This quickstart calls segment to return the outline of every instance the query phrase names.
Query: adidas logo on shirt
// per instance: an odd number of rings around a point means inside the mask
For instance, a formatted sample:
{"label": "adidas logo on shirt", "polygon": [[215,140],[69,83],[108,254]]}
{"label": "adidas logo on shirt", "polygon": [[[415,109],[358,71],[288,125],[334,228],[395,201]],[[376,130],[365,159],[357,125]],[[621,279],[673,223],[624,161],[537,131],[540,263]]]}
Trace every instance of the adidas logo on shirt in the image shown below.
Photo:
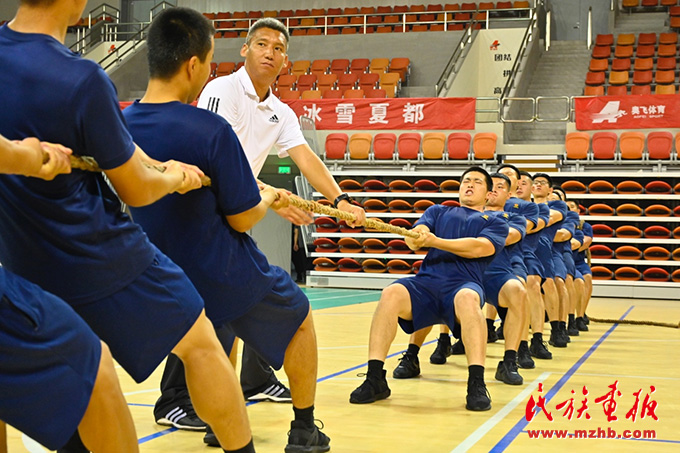
{"label": "adidas logo on shirt", "polygon": [[278,117],[274,114],[273,116],[269,118],[269,122],[276,123],[280,122],[279,121]]}

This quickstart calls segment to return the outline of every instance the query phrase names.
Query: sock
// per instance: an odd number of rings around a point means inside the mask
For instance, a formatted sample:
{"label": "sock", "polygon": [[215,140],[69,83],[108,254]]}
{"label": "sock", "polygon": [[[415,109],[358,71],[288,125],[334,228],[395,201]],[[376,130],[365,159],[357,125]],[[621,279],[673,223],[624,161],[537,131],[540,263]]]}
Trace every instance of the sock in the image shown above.
{"label": "sock", "polygon": [[468,367],[468,371],[469,375],[468,378],[468,382],[474,378],[479,378],[483,380],[484,378],[484,367],[480,365],[471,365]]}
{"label": "sock", "polygon": [[384,366],[384,361],[376,360],[369,360],[368,363],[368,370],[367,375],[370,376],[374,376],[382,379],[382,373]]}
{"label": "sock", "polygon": [[562,330],[566,330],[566,321],[559,321],[559,328]]}
{"label": "sock", "polygon": [[418,355],[420,348],[420,347],[414,344],[409,344],[406,352],[413,355]]}
{"label": "sock", "polygon": [[560,330],[559,321],[550,321],[551,329],[552,332],[557,332]]}
{"label": "sock", "polygon": [[314,426],[314,407],[313,405],[307,408],[301,409],[294,406],[293,409],[295,417],[295,421],[300,421],[304,423],[309,426]]}
{"label": "sock", "polygon": [[235,453],[255,453],[255,451],[252,438],[251,438],[250,442],[242,448],[234,450],[223,450],[224,452]]}
{"label": "sock", "polygon": [[575,315],[573,314],[569,314],[568,316],[568,320],[569,324],[573,324],[575,320]]}
{"label": "sock", "polygon": [[439,341],[442,341],[447,343],[450,344],[451,342],[449,334],[445,333],[440,333],[439,337]]}
{"label": "sock", "polygon": [[488,330],[490,330],[494,329],[494,320],[492,319],[486,319],[487,326]]}
{"label": "sock", "polygon": [[515,362],[517,358],[517,351],[513,350],[506,350],[504,354],[504,356],[503,361],[508,362]]}
{"label": "sock", "polygon": [[528,341],[526,340],[522,340],[520,343],[520,347],[522,347],[522,345],[523,345],[528,348]]}
{"label": "sock", "polygon": [[542,342],[543,340],[542,333],[538,332],[534,333],[533,334],[533,340],[538,342]]}

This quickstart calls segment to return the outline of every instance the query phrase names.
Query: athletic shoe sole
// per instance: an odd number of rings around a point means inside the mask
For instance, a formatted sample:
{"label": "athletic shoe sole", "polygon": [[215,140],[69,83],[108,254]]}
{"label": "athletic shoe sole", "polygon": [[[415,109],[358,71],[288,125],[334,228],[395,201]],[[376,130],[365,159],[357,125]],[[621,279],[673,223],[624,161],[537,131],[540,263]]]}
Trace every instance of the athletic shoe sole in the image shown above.
{"label": "athletic shoe sole", "polygon": [[179,423],[173,422],[165,418],[161,418],[157,420],[156,419],[156,423],[163,426],[171,426],[181,430],[196,431],[205,431],[208,425],[198,426],[192,426],[184,425]]}

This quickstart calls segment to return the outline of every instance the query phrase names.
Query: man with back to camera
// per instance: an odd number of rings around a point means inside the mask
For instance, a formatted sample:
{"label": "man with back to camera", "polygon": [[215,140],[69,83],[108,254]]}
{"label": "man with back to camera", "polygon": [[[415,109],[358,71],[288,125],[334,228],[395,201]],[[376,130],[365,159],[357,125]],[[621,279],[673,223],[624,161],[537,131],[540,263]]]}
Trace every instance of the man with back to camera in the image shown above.
{"label": "man with back to camera", "polygon": [[100,66],[73,53],[63,45],[68,27],[81,17],[86,0],[21,0],[15,19],[0,28],[0,105],[0,133],[13,140],[32,136],[69,147],[75,154],[95,158],[115,192],[100,173],[76,171],[48,181],[4,175],[0,177],[0,259],[5,267],[67,301],[109,347],[115,360],[138,382],[145,380],[172,350],[186,362],[187,379],[199,413],[213,425],[222,446],[230,451],[254,451],[244,401],[234,372],[203,309],[203,300],[182,270],[158,250],[120,208],[120,200],[131,206],[143,206],[174,192],[183,194],[201,187],[199,168],[174,161],[162,163],[149,158],[133,141],[126,128],[113,84]]}

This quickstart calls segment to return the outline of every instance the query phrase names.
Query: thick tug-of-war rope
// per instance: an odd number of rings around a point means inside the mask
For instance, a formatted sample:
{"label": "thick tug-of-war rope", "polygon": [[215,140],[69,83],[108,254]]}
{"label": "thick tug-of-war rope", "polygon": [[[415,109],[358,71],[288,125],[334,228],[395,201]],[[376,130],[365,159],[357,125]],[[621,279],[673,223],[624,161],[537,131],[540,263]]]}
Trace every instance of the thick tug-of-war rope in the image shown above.
{"label": "thick tug-of-war rope", "polygon": [[[289,198],[291,205],[306,211],[313,212],[319,214],[331,216],[351,222],[357,219],[353,214],[323,205],[313,201],[305,200],[292,194]],[[418,233],[404,228],[391,225],[383,222],[377,219],[366,219],[365,226],[374,230],[396,234],[407,237],[415,238],[420,237]],[[86,171],[101,172],[102,170],[93,158],[84,156],[75,156],[71,155],[70,158],[72,168]],[[200,178],[203,186],[211,186],[211,181],[209,177],[204,176]],[[164,172],[166,168],[156,165],[144,164],[159,171]]]}
{"label": "thick tug-of-war rope", "polygon": [[595,322],[601,323],[620,324],[640,325],[655,326],[673,328],[680,328],[680,323],[667,323],[652,321],[645,321],[631,320],[623,319],[625,320],[611,319],[606,319],[594,318],[589,316],[589,320]]}

